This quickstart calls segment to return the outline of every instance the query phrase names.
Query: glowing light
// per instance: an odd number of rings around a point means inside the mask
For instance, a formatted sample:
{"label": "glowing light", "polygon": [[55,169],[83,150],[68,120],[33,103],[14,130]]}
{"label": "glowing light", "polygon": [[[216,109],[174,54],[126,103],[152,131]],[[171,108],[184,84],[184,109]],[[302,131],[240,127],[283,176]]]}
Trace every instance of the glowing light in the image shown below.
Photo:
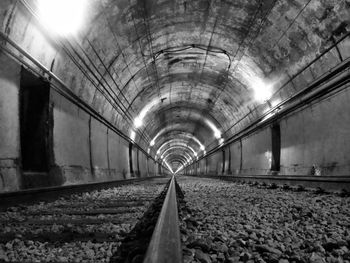
{"label": "glowing light", "polygon": [[272,95],[272,85],[259,78],[256,78],[252,81],[251,86],[253,87],[254,91],[255,99],[260,102],[263,102],[269,99]]}
{"label": "glowing light", "polygon": [[79,27],[82,25],[86,3],[86,0],[38,0],[38,14],[43,24],[49,29],[54,31],[61,35],[65,35],[72,34],[78,31]]}
{"label": "glowing light", "polygon": [[[195,156],[197,154],[192,147],[191,147],[184,143],[177,143],[177,144],[170,147],[165,150],[162,154],[163,157],[168,151],[173,149],[176,148],[185,148],[191,150]],[[159,149],[160,150],[163,146],[167,145],[167,143],[163,144]]]}
{"label": "glowing light", "polygon": [[176,174],[180,171],[181,171],[184,166],[182,164],[177,170],[175,173]]}
{"label": "glowing light", "polygon": [[170,173],[174,173],[172,169],[168,163],[166,163],[168,162],[164,160],[164,164],[165,163],[169,170],[170,171],[172,172]]}
{"label": "glowing light", "polygon": [[281,100],[279,99],[274,99],[276,100],[271,100],[270,103],[272,108],[276,107],[279,103],[280,105]]}
{"label": "glowing light", "polygon": [[194,136],[190,137],[199,144],[201,150],[204,151],[205,150],[205,146]]}
{"label": "glowing light", "polygon": [[[192,139],[197,143],[199,144],[201,150],[204,151],[205,149],[205,147],[194,135],[190,134],[181,134],[184,136],[188,138]],[[166,132],[167,129],[165,128],[163,129],[157,133],[155,137],[151,140],[150,145],[150,146],[154,146],[155,143],[158,137],[165,132]]]}
{"label": "glowing light", "polygon": [[[134,123],[135,128],[138,128],[142,126],[143,124],[143,120],[147,114],[151,109],[154,106],[158,104],[158,103],[162,101],[158,98],[153,100],[149,103],[140,111],[139,115],[135,118]],[[164,100],[164,98],[161,99]]]}
{"label": "glowing light", "polygon": [[136,119],[135,117],[134,124],[135,128],[138,128],[142,126],[143,124],[142,118],[141,120],[138,116]]}
{"label": "glowing light", "polygon": [[275,85],[277,80],[270,80],[265,78],[264,73],[254,61],[248,56],[244,56],[241,60],[239,66],[238,66],[235,74],[237,74],[236,77],[241,80],[242,83],[252,89],[254,93],[254,97],[258,102],[263,102],[269,99],[272,95],[273,90],[273,86]]}
{"label": "glowing light", "polygon": [[[185,165],[191,161],[191,157],[185,154],[182,156],[184,157],[186,161],[185,160]],[[166,159],[173,153],[170,153],[165,156],[163,157]]]}
{"label": "glowing light", "polygon": [[135,141],[136,135],[135,131],[131,131],[130,135],[130,139],[134,141]]}
{"label": "glowing light", "polygon": [[154,145],[157,138],[161,135],[162,131],[161,131],[157,133],[155,137],[151,140],[150,145],[151,146],[153,146]]}
{"label": "glowing light", "polygon": [[224,142],[224,139],[222,138],[220,140],[219,138],[219,143],[221,146]]}
{"label": "glowing light", "polygon": [[214,137],[218,139],[221,138],[221,132],[212,122],[207,119],[206,118],[205,122],[212,130],[214,133]]}

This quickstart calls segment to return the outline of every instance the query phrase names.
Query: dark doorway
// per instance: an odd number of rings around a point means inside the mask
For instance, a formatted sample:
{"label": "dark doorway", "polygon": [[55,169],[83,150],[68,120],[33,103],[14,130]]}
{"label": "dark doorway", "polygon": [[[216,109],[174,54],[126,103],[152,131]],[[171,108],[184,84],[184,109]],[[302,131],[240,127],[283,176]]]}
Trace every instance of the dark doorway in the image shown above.
{"label": "dark doorway", "polygon": [[273,124],[271,129],[272,137],[272,155],[271,170],[276,172],[280,171],[280,163],[281,143],[281,135],[280,126],[278,123],[274,123],[276,124]]}
{"label": "dark doorway", "polygon": [[139,162],[139,149],[137,149],[137,155],[136,153],[137,157],[137,170],[136,175],[137,177],[141,177],[141,174]]}
{"label": "dark doorway", "polygon": [[221,172],[223,176],[225,173],[225,161],[226,163],[225,156],[225,150],[223,150],[222,153],[222,161],[223,159],[222,164],[222,171]]}
{"label": "dark doorway", "polygon": [[132,153],[133,149],[133,145],[130,141],[129,146],[129,159],[130,173],[133,178],[134,173],[133,166],[133,157]]}
{"label": "dark doorway", "polygon": [[50,126],[50,109],[49,105],[50,97],[50,84],[47,82],[40,79],[22,67],[20,86],[21,84],[20,99],[20,136],[21,146],[22,168],[24,172],[48,172],[49,168],[49,160]]}

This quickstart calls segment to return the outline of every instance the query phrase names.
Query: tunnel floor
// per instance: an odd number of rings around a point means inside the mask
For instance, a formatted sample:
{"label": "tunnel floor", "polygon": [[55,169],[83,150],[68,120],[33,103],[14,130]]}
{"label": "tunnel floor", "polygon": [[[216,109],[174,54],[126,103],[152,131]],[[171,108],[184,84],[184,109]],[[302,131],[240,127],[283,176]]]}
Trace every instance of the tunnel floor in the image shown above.
{"label": "tunnel floor", "polygon": [[169,178],[158,178],[103,190],[98,190],[62,197],[54,201],[42,202],[31,205],[19,205],[10,207],[5,211],[0,213],[0,262],[109,262],[124,238],[134,227],[155,198],[160,194]]}
{"label": "tunnel floor", "polygon": [[[337,194],[302,188],[240,182],[229,182],[217,179],[175,176],[181,189],[178,193],[178,200],[183,258],[185,263],[209,263],[214,262],[231,263],[235,262],[256,263],[272,262],[281,263],[323,263],[350,263],[350,197]],[[109,262],[120,251],[122,245],[156,198],[162,191],[169,178],[158,178],[112,188],[105,190],[98,190],[62,197],[54,201],[41,202],[31,205],[20,204],[8,208],[0,214],[0,262]],[[139,245],[135,244],[129,251],[137,251]],[[135,258],[129,262],[142,262],[139,256]]]}
{"label": "tunnel floor", "polygon": [[350,198],[338,196],[334,194],[318,194],[312,191],[295,192],[291,190],[275,189],[269,189],[264,186],[252,186],[240,183],[229,183],[212,179],[181,177],[177,180],[184,193],[187,209],[182,211],[183,220],[181,226],[184,257],[184,262],[276,262],[280,263],[295,262],[350,262]]}

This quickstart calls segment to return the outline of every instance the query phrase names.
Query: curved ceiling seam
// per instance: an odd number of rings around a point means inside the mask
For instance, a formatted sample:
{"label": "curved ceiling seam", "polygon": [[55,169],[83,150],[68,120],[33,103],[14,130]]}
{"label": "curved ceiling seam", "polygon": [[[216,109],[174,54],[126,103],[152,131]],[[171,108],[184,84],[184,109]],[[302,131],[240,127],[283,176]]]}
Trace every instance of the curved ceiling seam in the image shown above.
{"label": "curved ceiling seam", "polygon": [[[180,153],[176,155],[179,156],[183,156],[185,159],[186,164],[190,164],[193,160],[192,160],[191,156],[187,155],[189,154],[183,151],[182,150],[180,155]],[[175,153],[168,153],[163,159],[167,159],[170,156],[174,154]],[[162,160],[162,159],[158,158],[161,160]]]}
{"label": "curved ceiling seam", "polygon": [[[200,149],[203,150],[205,150],[204,144],[202,144],[198,138],[191,133],[189,132],[176,132],[178,133],[177,136],[183,136],[189,138],[189,139],[194,141],[198,144]],[[152,140],[150,144],[150,148],[151,147],[155,145],[155,140],[161,135],[156,135]],[[174,134],[174,131],[168,131],[168,132],[164,134],[163,138],[170,137],[166,135],[169,133],[173,133],[170,136]]]}
{"label": "curved ceiling seam", "polygon": [[[147,129],[149,126],[150,124],[151,126],[152,122],[147,122],[147,124],[146,125],[142,125],[143,129],[142,128],[142,133],[146,133]],[[161,111],[159,110],[158,109],[157,114],[163,113],[169,110],[171,110],[175,108],[178,108],[178,106],[171,106],[173,107],[169,109],[165,109]],[[211,119],[215,121],[215,123],[219,124],[220,125],[218,121],[215,119],[217,118],[215,118],[210,115],[208,115],[212,118]],[[183,109],[183,107],[180,108]],[[164,123],[159,123],[162,124],[163,124]],[[160,125],[162,126],[164,125]]]}
{"label": "curved ceiling seam", "polygon": [[[133,14],[131,15],[133,23],[133,27],[137,37],[137,41],[139,46],[142,59],[143,63],[145,67],[147,76],[150,82],[151,83],[152,83],[149,72],[148,71],[146,63],[145,58],[141,52],[142,48],[140,41],[140,39],[137,29],[135,21],[135,18]],[[130,0],[129,1],[130,6],[131,4]]]}
{"label": "curved ceiling seam", "polygon": [[168,158],[168,160],[172,158],[175,158],[183,160],[184,162],[188,162],[188,157],[189,157],[188,153],[183,150],[184,149],[178,148],[173,151],[167,154],[166,154],[164,158]]}
{"label": "curved ceiling seam", "polygon": [[[269,11],[267,12],[266,13],[260,25],[260,28],[257,33],[255,38],[253,39],[257,39],[256,38],[260,32],[261,28],[262,30],[263,25],[267,18],[270,13],[274,7],[277,1],[278,0],[275,0]],[[249,35],[250,31],[247,31],[247,33],[245,37],[242,40],[237,49],[232,61],[235,61],[238,54],[246,39]],[[236,65],[234,66],[232,75],[234,75],[234,73],[245,53],[247,49],[246,47],[245,49],[242,53],[242,55],[239,60],[235,63]],[[254,24],[257,16],[260,11],[261,8],[258,8],[252,20],[251,26]],[[212,104],[215,104],[221,95],[223,91],[223,89],[221,89],[221,91],[215,100],[216,101]],[[216,142],[215,141],[214,139],[213,141],[209,143],[208,147]],[[222,131],[222,135],[226,134],[228,130],[224,131]],[[260,7],[262,6],[262,2],[260,2]],[[253,42],[249,42],[250,45]],[[221,143],[218,144],[222,144],[222,141]]]}
{"label": "curved ceiling seam", "polygon": [[[207,125],[204,126],[203,124],[202,127],[207,127]],[[213,131],[211,129],[208,130]],[[161,126],[162,126],[162,125],[161,124]]]}
{"label": "curved ceiling seam", "polygon": [[[192,90],[198,86],[199,80],[200,79],[202,79],[204,68],[205,67],[208,55],[208,50],[207,48],[205,55],[204,61],[202,67],[199,79],[195,82],[194,87],[191,84],[189,93],[188,98],[188,100],[191,100]],[[209,39],[208,47],[212,45],[211,44],[214,32],[217,24],[218,18],[218,16],[216,16],[212,31],[211,30],[211,35]],[[210,9],[211,1],[210,1],[209,5],[209,9]],[[195,132],[194,130],[193,132]],[[209,14],[208,15],[209,17]]]}
{"label": "curved ceiling seam", "polygon": [[161,158],[163,158],[166,153],[170,150],[182,148],[180,149],[186,149],[186,152],[191,159],[193,158],[191,153],[193,153],[193,156],[195,156],[193,152],[194,152],[193,149],[191,149],[185,145],[183,144],[185,143],[181,144],[167,145],[169,147],[164,151],[158,150],[156,156],[156,157],[159,156]]}
{"label": "curved ceiling seam", "polygon": [[[187,141],[184,139],[177,139],[179,138],[175,139],[176,138],[170,140],[169,140],[167,144],[169,144],[167,149],[165,150],[168,150],[172,148],[172,147],[179,146],[183,146],[191,150],[192,152],[195,156],[198,155],[196,151],[191,146],[186,143]],[[161,153],[163,154],[166,152],[164,151]]]}
{"label": "curved ceiling seam", "polygon": [[[145,64],[143,67],[138,69],[125,83],[121,89],[123,92],[126,89],[130,82],[130,81],[135,79],[136,75],[140,73],[142,70],[146,69],[147,66]],[[153,86],[150,84],[153,82],[151,82],[147,85],[146,85],[138,91],[137,95],[132,99],[129,105],[131,106],[139,96],[140,94],[144,93],[147,89],[151,89]],[[166,82],[165,84],[172,83],[170,82]],[[228,57],[230,56],[226,53],[226,54]],[[203,82],[203,84],[208,84],[204,82]],[[231,67],[231,65],[227,66],[230,67]],[[164,79],[166,77],[165,75]],[[220,87],[215,87],[218,88]],[[172,75],[171,73],[170,75]],[[210,86],[212,86],[211,84]]]}
{"label": "curved ceiling seam", "polygon": [[[129,75],[132,76],[132,74],[129,66],[126,60],[125,53],[124,55],[124,51],[121,47],[117,36],[113,30],[112,31],[112,26],[109,20],[107,15],[105,15],[106,19],[106,21],[111,32],[115,41],[117,44],[117,46],[120,51],[119,55],[117,56],[121,55],[123,57],[123,61],[126,66],[127,70],[128,68]],[[134,79],[131,77],[130,80],[130,81],[133,80],[134,86],[138,91],[138,88],[136,84]],[[114,70],[113,71],[119,78],[119,74]],[[116,57],[115,62],[115,63],[109,66],[112,67],[116,63],[117,59]],[[124,85],[121,90],[121,93],[123,93]],[[128,109],[129,111],[130,106],[131,108],[130,104],[128,105]]]}
{"label": "curved ceiling seam", "polygon": [[168,161],[170,162],[177,161],[182,163],[183,165],[186,161],[186,159],[182,156],[179,154],[175,155],[175,153],[173,156],[169,156]]}
{"label": "curved ceiling seam", "polygon": [[[233,60],[231,60],[231,63],[236,60],[236,58],[247,37],[249,36],[249,32],[251,31],[247,31],[247,33],[245,37],[242,40],[238,47],[234,56],[233,55]],[[217,101],[220,97],[222,93],[226,88],[227,84],[227,82],[226,82],[224,87],[223,89],[219,89],[219,93],[215,98],[213,102],[213,105],[215,105]],[[256,18],[261,8],[262,4],[260,1],[260,8],[258,8],[250,25],[252,25],[248,28],[252,28],[255,23]],[[233,68],[232,76],[233,76],[236,69],[243,56],[242,54],[242,56],[237,63],[236,61],[236,64],[234,70]],[[275,4],[274,4],[269,11],[270,12],[267,12],[263,20],[264,21],[266,21],[268,15],[272,10]],[[262,28],[264,23],[262,22],[260,25],[260,30],[258,30],[259,32]],[[247,86],[242,83],[240,82],[243,86]],[[236,79],[239,81],[239,78],[234,78]],[[227,81],[228,79],[229,78],[227,75]],[[228,74],[229,72],[229,68],[228,70]],[[256,35],[255,39],[257,37]],[[244,54],[245,50],[243,53]],[[275,1],[276,3],[276,0]],[[231,68],[231,65],[230,66]]]}
{"label": "curved ceiling seam", "polygon": [[[194,161],[192,157],[190,157],[192,156],[187,153],[189,152],[187,152],[180,148],[177,148],[180,150],[181,149],[181,154],[182,155],[178,154],[180,156],[184,156],[186,159],[186,161],[188,164],[192,162],[193,161]],[[175,155],[173,154],[175,153],[171,152],[167,154],[163,157],[163,159],[167,159],[170,155]],[[159,159],[163,160],[160,158],[159,158]]]}
{"label": "curved ceiling seam", "polygon": [[[197,110],[200,111],[202,110],[193,107],[181,105],[175,105],[165,109],[159,110],[158,109],[157,114],[161,114],[167,112],[167,111],[171,111],[181,109],[181,110],[186,109],[190,110],[189,111],[193,110],[193,108]],[[219,121],[213,116],[209,113],[207,113],[207,116],[211,118],[210,119],[214,121],[214,123],[220,127],[222,127]],[[148,123],[144,126],[145,131],[150,124],[151,126],[150,122],[146,122]],[[205,118],[201,117],[203,118],[201,119],[207,119]],[[198,119],[200,119],[199,117]]]}
{"label": "curved ceiling seam", "polygon": [[[203,151],[205,151],[205,147],[204,146],[197,137],[190,133],[190,132],[182,130],[169,130],[171,131],[167,131],[166,134],[175,132],[181,134],[181,135],[186,137],[189,138],[194,141],[199,145],[199,149]],[[161,141],[159,139],[156,145],[155,140],[159,137],[154,137],[152,141],[154,140],[154,143],[149,145],[148,152],[149,150],[149,153],[152,148],[154,152],[162,145],[166,142],[169,141],[168,138],[170,136],[163,136]],[[160,136],[163,132],[160,132]]]}
{"label": "curved ceiling seam", "polygon": [[[165,142],[158,148],[156,152],[156,156],[161,156],[166,152],[161,150],[165,147],[169,147],[166,150],[169,150],[169,148],[174,146],[176,145],[180,145],[184,147],[187,147],[184,145],[186,144],[182,142],[181,144],[177,143],[178,142],[173,140],[177,140],[175,139],[171,139]],[[195,151],[193,149],[187,148],[189,149],[194,153]],[[174,142],[174,145],[170,145],[170,146],[168,145],[172,143]]]}
{"label": "curved ceiling seam", "polygon": [[182,145],[183,144],[177,144],[172,146],[171,146],[164,151],[163,152],[160,156],[161,159],[163,159],[166,153],[169,153],[167,152],[174,150],[172,149],[182,148],[190,150],[190,152],[194,153],[192,158],[197,157],[197,153],[189,146],[186,146],[186,144]]}
{"label": "curved ceiling seam", "polygon": [[185,165],[185,163],[180,159],[175,158],[172,158],[167,160],[173,167],[175,163],[176,165],[177,163],[177,167],[180,167]]}
{"label": "curved ceiling seam", "polygon": [[181,159],[179,153],[178,155],[170,156],[168,156],[170,157],[166,159],[171,163],[175,162],[175,161],[180,163],[181,165],[185,165],[186,163],[186,159],[182,158]]}
{"label": "curved ceiling seam", "polygon": [[[177,152],[179,153],[172,154],[172,153],[167,155],[164,159],[168,161],[168,162],[172,162],[173,158],[174,159],[178,160],[181,159],[179,158],[185,156],[183,155],[184,153],[182,152]],[[181,163],[185,166],[191,163],[192,161],[192,159],[189,159],[185,158],[181,160],[183,160],[183,163]]]}
{"label": "curved ceiling seam", "polygon": [[[152,66],[153,66],[156,78],[156,84],[158,88],[158,94],[159,98],[161,96],[160,89],[159,80],[159,76],[156,64],[153,48],[153,46],[150,28],[148,17],[148,15],[146,5],[146,1],[143,1],[143,19],[146,26],[146,30],[147,32],[146,34],[147,40],[152,57],[153,61]],[[144,56],[143,52],[142,55],[143,56]],[[142,52],[142,50],[139,51]]]}

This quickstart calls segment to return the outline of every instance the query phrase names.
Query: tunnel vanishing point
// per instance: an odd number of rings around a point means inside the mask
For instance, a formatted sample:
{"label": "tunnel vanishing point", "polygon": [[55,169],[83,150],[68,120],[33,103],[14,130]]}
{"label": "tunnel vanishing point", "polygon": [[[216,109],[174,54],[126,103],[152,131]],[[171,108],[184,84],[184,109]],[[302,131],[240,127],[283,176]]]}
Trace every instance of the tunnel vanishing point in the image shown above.
{"label": "tunnel vanishing point", "polygon": [[350,182],[350,0],[345,0],[117,0],[0,0],[0,192],[32,188],[117,180],[169,173],[247,177],[305,179]]}

